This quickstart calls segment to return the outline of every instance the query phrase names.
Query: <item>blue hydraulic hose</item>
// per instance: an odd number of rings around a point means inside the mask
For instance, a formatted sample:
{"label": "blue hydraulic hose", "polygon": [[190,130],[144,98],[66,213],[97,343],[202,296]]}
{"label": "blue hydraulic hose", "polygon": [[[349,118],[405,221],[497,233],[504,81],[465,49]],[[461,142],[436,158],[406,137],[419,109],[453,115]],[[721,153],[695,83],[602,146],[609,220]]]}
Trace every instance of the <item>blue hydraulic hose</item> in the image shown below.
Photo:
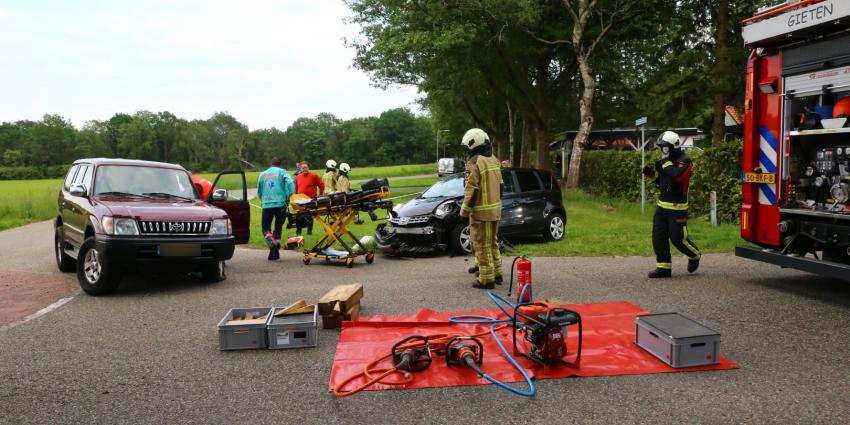
{"label": "blue hydraulic hose", "polygon": [[[478,315],[463,315],[453,316],[449,318],[449,322],[461,324],[491,324],[490,331],[492,336],[506,357],[510,362],[522,375],[529,387],[529,391],[524,391],[510,386],[496,379],[485,373],[481,373],[481,376],[496,385],[502,388],[522,396],[530,397],[534,395],[536,390],[533,382],[524,369],[520,366],[501,342],[495,331],[496,324],[513,322],[513,315],[506,310],[502,303],[506,304],[515,310],[516,306],[507,299],[497,294],[492,291],[488,291],[488,295],[496,305],[508,318],[504,319],[496,319],[491,317]],[[526,285],[519,297],[520,301],[527,290],[530,289],[530,285]]]}

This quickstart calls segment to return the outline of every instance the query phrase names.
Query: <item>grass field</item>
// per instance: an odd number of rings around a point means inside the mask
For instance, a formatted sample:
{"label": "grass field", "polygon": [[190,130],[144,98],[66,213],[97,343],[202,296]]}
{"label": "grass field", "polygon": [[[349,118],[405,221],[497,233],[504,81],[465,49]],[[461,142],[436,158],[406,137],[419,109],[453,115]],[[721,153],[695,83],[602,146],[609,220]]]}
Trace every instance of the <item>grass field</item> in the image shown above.
{"label": "grass field", "polygon": [[[651,243],[652,217],[655,207],[653,201],[648,201],[646,215],[641,214],[639,203],[599,197],[578,191],[569,193],[566,197],[565,205],[567,210],[567,233],[564,239],[558,242],[541,243],[539,238],[533,244],[528,241],[514,241],[517,255],[523,254],[535,256],[570,256],[574,255],[593,256],[652,256],[653,252]],[[690,217],[688,228],[692,241],[704,252],[726,252],[733,251],[735,246],[743,242],[739,237],[739,226],[735,224],[722,224],[716,227],[711,227],[707,217]],[[671,246],[674,255],[681,255]]]}
{"label": "grass field", "polygon": [[57,211],[57,196],[62,183],[62,179],[51,179],[47,180],[20,180],[0,181],[0,230],[6,229],[53,218]]}

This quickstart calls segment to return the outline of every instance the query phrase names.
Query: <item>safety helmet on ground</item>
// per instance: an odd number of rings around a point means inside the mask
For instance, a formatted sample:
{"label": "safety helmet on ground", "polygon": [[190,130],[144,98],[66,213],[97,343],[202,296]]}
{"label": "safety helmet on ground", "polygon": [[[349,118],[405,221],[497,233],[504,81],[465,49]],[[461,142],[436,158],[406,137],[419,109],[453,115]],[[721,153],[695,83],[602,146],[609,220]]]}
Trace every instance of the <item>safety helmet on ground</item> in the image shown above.
{"label": "safety helmet on ground", "polygon": [[833,108],[833,118],[839,118],[846,117],[850,118],[850,96],[843,98],[836,103]]}
{"label": "safety helmet on ground", "polygon": [[349,164],[345,163],[341,163],[339,166],[339,170],[344,173],[348,173],[350,171],[350,167]]}
{"label": "safety helmet on ground", "polygon": [[490,143],[490,139],[486,132],[478,128],[474,128],[467,131],[463,136],[461,144],[470,150],[483,145]]}
{"label": "safety helmet on ground", "polygon": [[665,131],[657,140],[656,145],[660,147],[661,146],[667,144],[671,145],[673,148],[678,149],[681,145],[681,140],[679,136],[676,132],[670,131]]}
{"label": "safety helmet on ground", "polygon": [[331,159],[326,162],[326,167],[330,169],[335,168],[336,168],[337,164],[336,161],[335,161]]}

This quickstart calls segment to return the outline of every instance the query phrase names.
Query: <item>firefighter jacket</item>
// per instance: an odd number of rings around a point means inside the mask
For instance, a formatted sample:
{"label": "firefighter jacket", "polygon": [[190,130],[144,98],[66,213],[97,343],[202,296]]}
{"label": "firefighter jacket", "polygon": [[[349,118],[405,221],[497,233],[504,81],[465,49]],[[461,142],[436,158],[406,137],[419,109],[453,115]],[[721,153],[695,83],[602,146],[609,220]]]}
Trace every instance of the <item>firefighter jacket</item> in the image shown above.
{"label": "firefighter jacket", "polygon": [[475,155],[466,163],[464,197],[461,209],[461,216],[468,216],[477,221],[499,221],[501,213],[501,186],[503,182],[498,159],[494,156]]}
{"label": "firefighter jacket", "polygon": [[345,193],[350,191],[350,181],[347,175],[340,173],[336,181],[336,191],[341,193]]}
{"label": "firefighter jacket", "polygon": [[325,188],[325,193],[331,193],[336,192],[337,188],[336,187],[336,171],[328,170],[323,174],[322,178]]}
{"label": "firefighter jacket", "polygon": [[658,206],[666,209],[675,210],[688,210],[688,200],[689,182],[691,175],[693,165],[691,159],[686,156],[683,151],[677,149],[672,151],[669,157],[663,158],[655,163],[654,170],[654,183],[658,185],[660,193],[658,200]]}

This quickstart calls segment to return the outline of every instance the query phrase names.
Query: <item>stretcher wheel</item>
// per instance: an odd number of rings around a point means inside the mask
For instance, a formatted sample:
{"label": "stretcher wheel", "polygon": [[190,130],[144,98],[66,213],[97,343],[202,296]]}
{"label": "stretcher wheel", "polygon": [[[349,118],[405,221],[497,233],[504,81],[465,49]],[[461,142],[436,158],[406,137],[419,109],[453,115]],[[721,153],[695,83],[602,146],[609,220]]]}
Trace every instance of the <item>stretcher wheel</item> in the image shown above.
{"label": "stretcher wheel", "polygon": [[374,252],[370,251],[368,251],[365,256],[365,261],[366,259],[367,264],[372,264],[374,261]]}
{"label": "stretcher wheel", "polygon": [[309,265],[309,264],[311,260],[311,256],[308,255],[304,255],[302,258],[302,260],[305,265]]}
{"label": "stretcher wheel", "polygon": [[354,258],[353,257],[349,257],[345,259],[345,266],[349,268],[352,268],[354,262]]}

